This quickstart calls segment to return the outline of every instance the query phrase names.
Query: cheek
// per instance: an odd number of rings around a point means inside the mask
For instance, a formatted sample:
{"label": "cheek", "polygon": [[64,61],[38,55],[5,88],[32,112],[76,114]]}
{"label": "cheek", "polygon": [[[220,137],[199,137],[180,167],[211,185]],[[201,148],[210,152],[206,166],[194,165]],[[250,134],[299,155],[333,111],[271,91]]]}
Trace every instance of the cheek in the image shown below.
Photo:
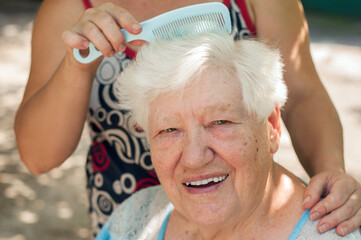
{"label": "cheek", "polygon": [[[265,181],[268,175],[267,172],[268,167],[263,156],[261,147],[257,138],[249,138],[248,141],[244,140],[244,148],[236,149],[239,153],[239,157],[234,159],[230,164],[234,165],[235,171],[235,181],[236,189],[242,189],[242,192],[238,192],[240,198],[247,202],[251,198],[261,195],[261,192],[265,185]],[[234,156],[237,156],[237,153],[234,153]]]}
{"label": "cheek", "polygon": [[158,151],[152,149],[151,156],[153,164],[159,180],[164,190],[171,201],[175,202],[179,201],[179,194],[177,180],[177,176],[180,174],[177,174],[178,158],[177,159],[178,153],[171,150],[165,151]]}
{"label": "cheek", "polygon": [[268,176],[272,163],[268,149],[268,145],[267,141],[263,140],[265,136],[255,134],[250,140],[249,146],[252,145],[246,150],[245,154],[249,160],[244,161],[241,166],[236,170],[238,170],[237,175],[243,175],[243,181],[249,186],[251,191],[257,192],[257,189],[261,190],[264,188],[265,182]]}
{"label": "cheek", "polygon": [[158,177],[161,182],[165,179],[170,178],[173,176],[179,157],[179,151],[178,151],[174,148],[165,148],[161,147],[161,148],[151,146],[151,156],[152,162]]}
{"label": "cheek", "polygon": [[211,135],[210,142],[211,142],[216,153],[223,159],[233,166],[240,166],[244,164],[249,161],[253,161],[255,159],[257,152],[257,140],[249,131],[236,129],[224,129],[221,131],[214,131]]}

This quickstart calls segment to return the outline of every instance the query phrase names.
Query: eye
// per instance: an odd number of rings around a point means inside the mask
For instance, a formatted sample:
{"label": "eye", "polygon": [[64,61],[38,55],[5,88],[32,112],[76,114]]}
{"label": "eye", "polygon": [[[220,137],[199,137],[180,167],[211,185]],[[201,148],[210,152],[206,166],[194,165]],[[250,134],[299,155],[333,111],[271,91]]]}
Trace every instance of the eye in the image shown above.
{"label": "eye", "polygon": [[165,129],[161,131],[159,132],[161,133],[169,133],[173,132],[177,130],[176,128],[167,128],[169,129]]}
{"label": "eye", "polygon": [[213,125],[223,125],[229,123],[229,121],[225,120],[217,120],[213,122]]}

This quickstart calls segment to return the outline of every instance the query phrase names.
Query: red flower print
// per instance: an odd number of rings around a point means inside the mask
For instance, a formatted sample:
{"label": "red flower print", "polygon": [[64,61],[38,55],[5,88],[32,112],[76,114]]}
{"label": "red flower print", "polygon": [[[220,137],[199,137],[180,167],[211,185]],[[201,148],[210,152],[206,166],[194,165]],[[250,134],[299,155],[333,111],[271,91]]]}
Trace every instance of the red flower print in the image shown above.
{"label": "red flower print", "polygon": [[103,142],[94,141],[92,145],[92,163],[94,172],[100,172],[104,171],[108,168],[110,163],[110,159],[107,152]]}

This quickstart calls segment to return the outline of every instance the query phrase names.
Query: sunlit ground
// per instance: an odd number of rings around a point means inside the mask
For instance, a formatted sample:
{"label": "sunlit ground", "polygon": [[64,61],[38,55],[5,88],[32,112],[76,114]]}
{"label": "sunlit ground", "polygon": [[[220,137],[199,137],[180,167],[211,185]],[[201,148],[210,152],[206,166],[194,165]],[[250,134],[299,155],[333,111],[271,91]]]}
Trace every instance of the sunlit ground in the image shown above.
{"label": "sunlit ground", "polygon": [[[20,161],[16,148],[15,138],[13,132],[13,122],[16,109],[21,99],[29,70],[30,48],[30,42],[33,12],[29,12],[18,14],[9,14],[0,11],[0,240],[51,239],[88,239],[90,235],[89,228],[89,218],[87,214],[87,201],[85,187],[85,153],[89,142],[86,131],[77,150],[71,158],[63,165],[47,174],[36,176],[30,175]],[[344,126],[346,164],[348,172],[354,175],[361,183],[361,154],[359,150],[361,141],[361,21],[347,21],[313,16],[309,18],[311,31],[312,51],[319,72],[338,110]],[[277,155],[276,160],[297,175],[307,180],[307,176],[300,166],[292,149],[287,132],[283,132],[281,149]]]}

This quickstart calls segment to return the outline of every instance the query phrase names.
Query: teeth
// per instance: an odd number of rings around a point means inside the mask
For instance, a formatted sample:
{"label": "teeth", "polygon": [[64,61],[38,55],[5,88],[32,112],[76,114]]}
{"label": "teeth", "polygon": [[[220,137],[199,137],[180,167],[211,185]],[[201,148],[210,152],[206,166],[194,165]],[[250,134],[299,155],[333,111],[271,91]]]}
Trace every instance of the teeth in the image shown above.
{"label": "teeth", "polygon": [[197,186],[206,185],[211,182],[215,182],[215,183],[223,181],[226,177],[226,175],[224,176],[218,177],[206,179],[205,180],[189,182],[186,182],[186,186]]}

